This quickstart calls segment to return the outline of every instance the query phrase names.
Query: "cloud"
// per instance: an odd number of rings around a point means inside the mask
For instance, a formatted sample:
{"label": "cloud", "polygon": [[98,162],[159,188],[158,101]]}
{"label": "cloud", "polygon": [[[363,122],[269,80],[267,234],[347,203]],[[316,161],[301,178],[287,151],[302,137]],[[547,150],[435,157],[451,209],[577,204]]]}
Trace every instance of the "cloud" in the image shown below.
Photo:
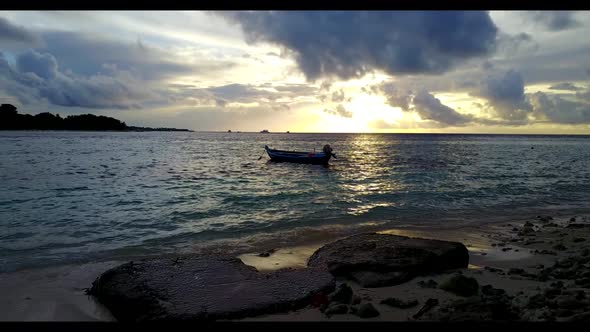
{"label": "cloud", "polygon": [[290,110],[289,104],[294,102],[298,99],[313,96],[317,93],[317,88],[304,84],[278,84],[274,85],[266,83],[259,85],[232,83],[226,85],[206,87],[186,86],[173,86],[174,91],[169,98],[172,102],[189,101],[198,106],[210,105],[208,106],[227,107],[230,103],[247,104],[255,104],[261,106],[265,106],[275,110]]}
{"label": "cloud", "polygon": [[34,51],[29,51],[25,53],[20,55],[16,59],[16,67],[19,72],[24,73],[32,73],[44,79],[52,79],[56,77],[58,73],[58,68],[57,61],[53,55],[47,53],[43,54],[38,53]]}
{"label": "cloud", "polygon": [[347,118],[351,118],[353,116],[353,112],[346,110],[344,106],[341,104],[339,104],[336,108],[332,109],[324,109],[324,112],[331,114],[336,115]]}
{"label": "cloud", "polygon": [[590,104],[586,102],[577,102],[563,99],[559,96],[551,96],[541,92],[537,92],[528,96],[529,101],[533,109],[533,113],[537,119],[543,120],[544,119],[554,123],[567,124],[585,124],[590,123]]}
{"label": "cloud", "polygon": [[340,103],[344,101],[345,99],[345,95],[343,90],[341,89],[338,91],[333,92],[331,100],[332,100],[332,102]]}
{"label": "cloud", "polygon": [[461,114],[449,107],[441,103],[441,101],[426,91],[423,90],[416,93],[412,101],[414,109],[422,119],[435,121],[446,125],[455,126],[464,125],[473,120],[471,116]]}
{"label": "cloud", "polygon": [[581,90],[581,88],[574,85],[574,84],[567,82],[563,82],[565,83],[561,83],[550,86],[549,89],[556,90],[576,91]]}
{"label": "cloud", "polygon": [[403,89],[399,88],[396,84],[390,83],[385,83],[380,85],[374,86],[370,89],[374,92],[381,91],[386,98],[388,104],[393,107],[398,107],[405,111],[409,111],[412,100],[413,95],[411,90],[407,89]]}
{"label": "cloud", "polygon": [[487,12],[471,11],[462,12],[454,11],[317,11],[310,12],[295,11],[291,12],[224,12],[219,14],[231,21],[239,23],[249,43],[266,42],[285,47],[291,51],[300,69],[310,81],[333,76],[343,79],[358,77],[377,69],[382,70],[390,74],[428,74],[445,72],[464,60],[491,54],[495,48],[497,29]]}
{"label": "cloud", "polygon": [[388,104],[394,107],[398,107],[407,112],[415,112],[424,120],[436,121],[440,126],[457,126],[464,125],[474,120],[472,116],[459,113],[450,107],[443,104],[440,100],[424,89],[420,89],[415,92],[406,88],[400,88],[397,84],[388,82],[371,88],[373,91],[378,90],[385,96]]}
{"label": "cloud", "polygon": [[40,41],[39,37],[35,34],[30,32],[22,27],[11,24],[6,18],[0,17],[0,45],[5,49],[9,47],[22,47],[33,46],[38,45]]}
{"label": "cloud", "polygon": [[498,117],[505,120],[522,120],[526,118],[531,109],[530,105],[526,100],[524,92],[524,81],[521,75],[517,71],[511,70],[506,71],[493,71],[482,79],[477,90],[470,93],[474,96],[486,99],[489,107],[493,109]]}
{"label": "cloud", "polygon": [[140,80],[160,80],[173,77],[217,73],[237,66],[234,62],[203,58],[194,58],[195,62],[191,63],[166,50],[148,45],[139,40],[135,42],[126,42],[102,38],[98,36],[74,32],[62,32],[50,31],[41,35],[47,46],[37,49],[38,52],[50,53],[57,59],[62,67],[80,75],[88,76],[103,73],[105,65],[114,65],[120,70],[128,71]]}
{"label": "cloud", "polygon": [[573,16],[574,12],[570,11],[529,11],[524,14],[531,20],[539,25],[543,26],[546,29],[552,31],[559,31],[574,28],[580,26],[579,22],[575,20]]}
{"label": "cloud", "polygon": [[[531,35],[526,33],[520,33],[515,35],[511,35],[503,33],[499,33],[497,41],[497,51],[509,57],[515,56],[521,54],[525,54],[529,55],[536,52],[539,48],[539,44],[535,41]],[[484,69],[490,69],[489,63],[484,62]]]}
{"label": "cloud", "polygon": [[112,76],[100,75],[95,75],[84,77],[61,71],[57,61],[53,55],[48,53],[40,53],[30,50],[16,56],[16,69],[13,69],[2,56],[0,63],[0,90],[19,99],[22,103],[27,104],[35,101],[39,102],[44,100],[49,103],[55,105],[69,107],[100,108],[111,108],[120,109],[139,108],[142,101],[155,97],[153,93],[127,73],[123,71],[112,72]]}

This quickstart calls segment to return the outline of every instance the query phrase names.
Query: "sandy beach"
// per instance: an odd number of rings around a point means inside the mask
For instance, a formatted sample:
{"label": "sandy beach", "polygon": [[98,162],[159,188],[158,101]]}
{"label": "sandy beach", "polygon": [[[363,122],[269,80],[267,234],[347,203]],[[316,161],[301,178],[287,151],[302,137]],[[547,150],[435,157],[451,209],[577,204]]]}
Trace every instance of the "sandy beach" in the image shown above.
{"label": "sandy beach", "polygon": [[[458,273],[466,277],[476,279],[481,293],[484,288],[504,290],[514,306],[519,308],[521,320],[539,321],[588,319],[588,274],[590,267],[588,261],[590,226],[590,218],[583,216],[558,217],[536,216],[526,220],[457,229],[388,229],[380,232],[414,237],[462,242],[469,249],[469,268],[418,277],[397,286],[374,288],[364,288],[350,280],[336,280],[338,285],[345,283],[352,288],[357,305],[350,305],[346,313],[338,314],[327,314],[318,307],[309,306],[299,310],[284,313],[249,317],[244,321],[341,321],[356,320],[401,321],[416,320],[413,316],[431,299],[436,299],[438,304],[421,316],[418,320],[433,320],[446,319],[443,313],[453,311],[453,305],[465,298],[439,288],[445,281]],[[3,295],[0,301],[0,321],[110,321],[114,319],[107,310],[84,292],[101,273],[124,262],[111,261],[73,266],[64,266],[46,269],[22,271],[0,275],[0,291]],[[264,256],[257,252],[244,253],[238,256],[245,264],[253,266],[262,272],[291,267],[296,268],[305,268],[308,258],[325,243],[318,242],[300,246],[278,248]],[[363,318],[349,312],[367,303],[371,303],[379,314],[370,318]],[[388,298],[395,298],[404,302],[418,302],[404,309],[383,303]]]}

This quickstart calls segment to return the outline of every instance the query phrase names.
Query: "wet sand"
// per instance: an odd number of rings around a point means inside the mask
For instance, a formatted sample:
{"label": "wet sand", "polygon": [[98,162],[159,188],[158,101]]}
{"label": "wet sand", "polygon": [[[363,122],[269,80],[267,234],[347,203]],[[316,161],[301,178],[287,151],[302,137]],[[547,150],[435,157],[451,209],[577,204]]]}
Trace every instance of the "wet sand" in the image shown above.
{"label": "wet sand", "polygon": [[[480,286],[487,285],[502,289],[517,300],[527,301],[531,295],[547,288],[553,280],[540,281],[530,277],[506,273],[512,268],[521,268],[532,275],[539,273],[539,265],[548,266],[559,260],[578,254],[590,245],[590,227],[571,228],[567,225],[590,223],[588,218],[576,216],[576,221],[570,221],[570,217],[562,217],[544,222],[535,217],[501,224],[488,224],[478,227],[464,227],[455,229],[411,228],[383,230],[379,232],[401,235],[462,242],[469,249],[470,261],[469,268],[461,272],[464,276],[476,278]],[[0,274],[0,321],[107,321],[114,320],[108,311],[91,297],[85,295],[84,291],[103,271],[122,263],[113,261]],[[432,280],[439,284],[451,276],[450,273],[419,277],[397,286],[377,288],[363,288],[351,281],[345,281],[361,299],[363,303],[372,303],[381,315],[367,320],[398,321],[413,320],[412,315],[416,313],[429,298],[436,298],[442,306],[462,298],[441,289],[420,287],[419,282]],[[267,255],[260,255],[261,251],[243,253],[237,256],[245,263],[263,272],[289,267],[305,268],[307,260],[312,253],[327,242],[315,241],[311,243],[267,251]],[[333,321],[366,320],[352,314],[344,314],[327,316],[314,306],[291,312],[247,318],[246,321]],[[413,308],[401,309],[379,303],[389,297],[394,297],[406,300],[418,300],[419,304]],[[539,320],[542,313],[532,310],[524,316],[529,320]],[[524,222],[532,222],[534,234],[522,234]],[[571,282],[566,282],[565,288],[586,291]]]}

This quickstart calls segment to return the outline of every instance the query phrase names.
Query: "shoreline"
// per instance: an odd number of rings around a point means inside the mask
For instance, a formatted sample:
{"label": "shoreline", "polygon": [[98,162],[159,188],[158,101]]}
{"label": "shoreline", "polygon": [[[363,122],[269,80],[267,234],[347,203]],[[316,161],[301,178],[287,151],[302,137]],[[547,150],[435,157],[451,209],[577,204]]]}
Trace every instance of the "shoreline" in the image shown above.
{"label": "shoreline", "polygon": [[[481,285],[489,284],[505,289],[510,294],[521,292],[531,294],[539,287],[546,287],[548,282],[533,281],[506,274],[500,275],[496,269],[507,270],[515,268],[527,268],[541,264],[546,266],[571,254],[566,250],[555,255],[537,255],[532,250],[552,250],[557,241],[567,248],[586,245],[585,241],[573,242],[590,234],[590,228],[567,228],[570,218],[561,215],[548,222],[560,227],[555,230],[537,223],[535,218],[499,223],[485,223],[479,226],[469,226],[450,228],[414,227],[381,229],[374,232],[462,242],[469,251],[469,267],[462,274],[478,279]],[[102,272],[127,261],[117,260],[25,270],[0,274],[0,290],[4,295],[0,303],[0,321],[114,321],[108,310],[83,292]],[[421,304],[429,297],[437,296],[443,305],[459,298],[443,290],[418,287],[417,282],[431,280],[439,283],[449,276],[449,272],[432,276],[419,277],[397,286],[378,288],[363,288],[353,282],[346,281],[360,296],[371,301],[382,314],[370,320],[405,321],[417,308],[402,310],[388,307],[378,303],[383,299],[391,296],[416,298]],[[261,246],[245,252],[237,250],[236,254],[245,264],[253,266],[262,272],[286,268],[305,268],[307,260],[312,253],[325,244],[347,236],[346,232],[340,233],[336,232],[333,236],[317,238],[306,243],[295,243],[291,246]],[[305,308],[293,312],[252,317],[243,320],[266,321],[285,321],[303,320],[308,321],[363,320],[357,316],[347,314],[328,317],[315,308]],[[528,221],[532,221],[542,243],[527,243],[518,240],[517,230]],[[576,216],[576,220],[588,222],[588,218]],[[259,254],[274,248],[265,258]],[[213,247],[212,252],[222,249]]]}

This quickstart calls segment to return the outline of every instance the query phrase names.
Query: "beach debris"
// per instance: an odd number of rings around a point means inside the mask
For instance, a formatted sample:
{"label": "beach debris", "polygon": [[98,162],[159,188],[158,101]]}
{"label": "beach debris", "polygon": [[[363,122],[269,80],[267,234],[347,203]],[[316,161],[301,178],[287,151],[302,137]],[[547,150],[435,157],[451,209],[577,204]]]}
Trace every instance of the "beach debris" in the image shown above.
{"label": "beach debris", "polygon": [[425,303],[421,309],[412,316],[414,319],[418,319],[431,309],[439,304],[439,299],[429,298]]}
{"label": "beach debris", "polygon": [[468,277],[461,275],[456,274],[444,282],[440,284],[439,288],[457,295],[466,297],[471,296],[477,293],[479,285],[476,279]]}
{"label": "beach debris", "polygon": [[370,303],[366,303],[362,305],[361,305],[356,312],[356,315],[360,317],[361,318],[371,318],[376,317],[380,315],[379,311]]}
{"label": "beach debris", "polygon": [[568,249],[561,243],[559,244],[558,244],[554,246],[553,245],[553,249],[561,251]]}
{"label": "beach debris", "polygon": [[183,258],[180,266],[175,269],[173,260],[165,258],[154,258],[137,261],[132,265],[126,263],[106,271],[93,283],[89,293],[107,308],[119,322],[131,322],[153,320],[188,320],[207,321],[219,319],[235,319],[298,309],[307,306],[315,295],[334,291],[334,277],[325,270],[316,268],[280,270],[268,273],[261,273],[253,267],[245,264],[239,259],[234,257],[192,255]]}
{"label": "beach debris", "polygon": [[574,238],[572,241],[575,243],[583,242],[587,240],[584,238]]}
{"label": "beach debris", "polygon": [[432,273],[438,273],[449,269],[466,268],[470,259],[467,249],[463,244],[456,242],[415,238],[388,234],[366,233],[349,237],[326,245],[316,251],[308,261],[308,266],[327,268],[334,276],[354,279],[363,287],[381,287],[401,284],[417,276]]}
{"label": "beach debris", "polygon": [[405,301],[394,297],[390,297],[381,301],[380,303],[383,304],[394,307],[404,309],[414,307],[420,303],[418,301],[414,299]]}
{"label": "beach debris", "polygon": [[576,218],[574,217],[572,217],[568,220],[571,222],[575,222],[576,220]]}
{"label": "beach debris", "polygon": [[328,297],[329,302],[336,302],[345,304],[349,304],[352,300],[353,292],[352,288],[348,285],[344,283],[339,285],[337,289],[331,294]]}

